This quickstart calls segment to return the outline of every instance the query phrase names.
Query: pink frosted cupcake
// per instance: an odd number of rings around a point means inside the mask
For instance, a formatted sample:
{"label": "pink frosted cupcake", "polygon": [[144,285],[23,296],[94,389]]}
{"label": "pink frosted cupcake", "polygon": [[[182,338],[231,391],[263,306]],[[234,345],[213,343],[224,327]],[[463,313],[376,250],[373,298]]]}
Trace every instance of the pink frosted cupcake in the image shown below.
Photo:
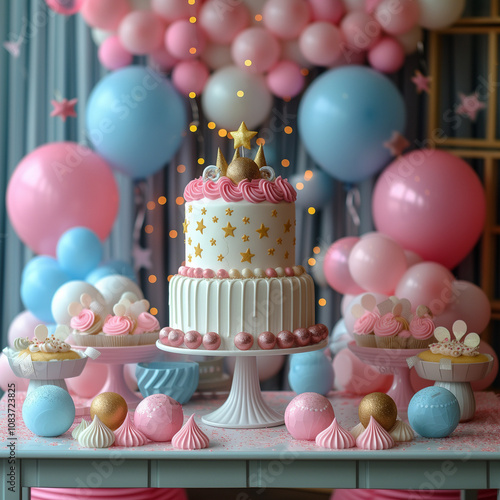
{"label": "pink frosted cupcake", "polygon": [[103,320],[98,312],[92,308],[95,304],[88,294],[82,294],[79,302],[71,302],[68,306],[68,313],[71,317],[70,324],[72,337],[76,345],[86,346],[87,345],[93,345],[92,342],[89,344],[87,337],[97,335],[102,332]]}
{"label": "pink frosted cupcake", "polygon": [[353,331],[354,338],[357,344],[357,345],[365,347],[376,347],[376,341],[374,333],[374,328],[377,321],[380,317],[380,315],[377,310],[371,311],[366,310],[361,316],[357,318],[354,324]]}
{"label": "pink frosted cupcake", "polygon": [[411,336],[408,342],[408,348],[415,349],[426,348],[435,340],[434,335],[435,325],[432,319],[430,311],[426,306],[419,306],[415,315],[410,322],[409,329]]}
{"label": "pink frosted cupcake", "polygon": [[159,339],[160,326],[158,320],[153,315],[148,312],[141,312],[137,317],[135,328],[131,334],[139,336],[139,345],[151,344],[155,342]]}
{"label": "pink frosted cupcake", "polygon": [[374,328],[374,332],[376,340],[376,346],[380,348],[398,349],[401,348],[401,340],[399,336],[403,330],[408,330],[409,326],[405,318],[399,316],[395,316],[393,313],[389,312],[379,318],[376,322]]}

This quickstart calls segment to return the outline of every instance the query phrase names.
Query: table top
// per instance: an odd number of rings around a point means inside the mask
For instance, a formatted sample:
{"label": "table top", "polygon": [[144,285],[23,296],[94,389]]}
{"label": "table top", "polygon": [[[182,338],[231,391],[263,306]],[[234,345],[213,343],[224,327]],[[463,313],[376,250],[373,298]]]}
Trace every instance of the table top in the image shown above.
{"label": "table top", "polygon": [[[272,480],[272,487],[415,488],[430,482],[426,489],[500,488],[500,400],[493,392],[476,393],[477,410],[473,421],[460,424],[450,437],[439,439],[429,439],[418,436],[411,442],[399,443],[391,450],[371,451],[354,448],[343,450],[326,450],[311,442],[294,440],[284,426],[261,429],[229,429],[209,427],[201,422],[201,417],[220,406],[227,394],[194,398],[183,407],[185,420],[194,412],[199,426],[210,439],[209,448],[201,450],[175,450],[170,443],[151,443],[135,448],[113,447],[106,449],[84,449],[71,436],[71,430],[81,419],[77,418],[69,431],[57,438],[44,438],[33,435],[24,425],[21,413],[23,394],[18,394],[16,404],[16,458],[24,467],[22,476],[23,486],[55,486],[52,481],[61,472],[50,473],[55,464],[69,471],[93,471],[92,464],[119,459],[121,463],[117,477],[101,478],[101,484],[112,487],[120,483],[123,487],[142,486],[179,486],[204,487],[208,483],[223,487],[259,487]],[[339,424],[348,430],[357,424],[357,408],[361,397],[333,391],[329,396]],[[263,392],[264,398],[273,409],[283,411],[295,394],[290,392]],[[8,446],[12,438],[7,434],[7,425],[0,425],[0,461],[7,462],[10,450]],[[61,478],[57,484],[62,487],[73,487],[75,479]],[[4,397],[0,404],[0,421],[5,422],[6,402]],[[130,482],[129,469],[134,471],[135,482]]]}

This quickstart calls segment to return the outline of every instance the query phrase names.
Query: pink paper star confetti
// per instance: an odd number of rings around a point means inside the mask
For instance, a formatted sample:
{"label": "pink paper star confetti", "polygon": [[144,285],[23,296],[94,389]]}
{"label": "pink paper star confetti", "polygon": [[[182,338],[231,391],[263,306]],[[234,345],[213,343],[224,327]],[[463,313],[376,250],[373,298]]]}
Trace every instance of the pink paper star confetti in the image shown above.
{"label": "pink paper star confetti", "polygon": [[404,150],[405,150],[410,146],[410,142],[401,134],[397,131],[393,131],[391,138],[383,143],[383,146],[388,149],[393,156],[398,156],[402,154]]}
{"label": "pink paper star confetti", "polygon": [[411,79],[414,84],[415,84],[417,93],[419,93],[424,92],[429,93],[430,89],[430,85],[432,78],[433,77],[423,75],[419,70],[415,70],[415,77],[414,75]]}
{"label": "pink paper star confetti", "polygon": [[134,245],[133,252],[134,266],[134,270],[138,270],[142,268],[147,269],[151,269],[152,265],[151,258],[151,249],[144,248],[137,244],[138,245]]}
{"label": "pink paper star confetti", "polygon": [[15,58],[19,57],[20,53],[20,47],[22,43],[22,39],[20,38],[16,41],[7,41],[3,42],[3,47]]}
{"label": "pink paper star confetti", "polygon": [[486,104],[482,101],[479,101],[477,92],[470,95],[466,95],[460,92],[459,95],[461,102],[456,108],[456,113],[461,115],[468,116],[471,121],[476,121],[477,113],[482,109],[486,108]]}
{"label": "pink paper star confetti", "polygon": [[67,117],[71,116],[76,118],[77,114],[74,108],[78,100],[76,98],[69,100],[65,98],[60,101],[55,100],[51,100],[51,104],[55,107],[54,108],[50,115],[51,117],[60,116],[63,122],[65,122]]}

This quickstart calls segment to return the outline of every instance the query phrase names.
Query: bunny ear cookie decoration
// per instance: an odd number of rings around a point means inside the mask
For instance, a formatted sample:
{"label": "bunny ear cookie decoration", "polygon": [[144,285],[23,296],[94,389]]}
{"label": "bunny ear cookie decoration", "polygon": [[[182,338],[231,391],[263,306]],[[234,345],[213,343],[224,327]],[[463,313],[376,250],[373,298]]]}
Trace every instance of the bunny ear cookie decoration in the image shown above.
{"label": "bunny ear cookie decoration", "polygon": [[468,347],[474,348],[479,346],[480,342],[480,338],[478,334],[476,333],[470,333],[465,337],[464,341],[464,345]]}
{"label": "bunny ear cookie decoration", "polygon": [[35,336],[38,341],[42,342],[47,338],[48,334],[48,329],[46,325],[40,324],[35,327],[34,332]]}
{"label": "bunny ear cookie decoration", "polygon": [[364,314],[365,310],[360,304],[355,304],[351,309],[352,316],[357,319],[361,317]]}
{"label": "bunny ear cookie decoration", "polygon": [[454,322],[452,327],[454,335],[457,340],[459,340],[465,335],[467,331],[467,327],[466,323],[462,320],[458,320]]}
{"label": "bunny ear cookie decoration", "polygon": [[440,342],[446,342],[451,340],[451,335],[448,329],[444,327],[440,326],[442,327],[437,327],[434,331],[434,337]]}
{"label": "bunny ear cookie decoration", "polygon": [[376,305],[376,300],[374,296],[370,294],[365,294],[361,299],[361,304],[364,309],[369,311],[373,311],[375,309]]}
{"label": "bunny ear cookie decoration", "polygon": [[68,306],[67,310],[69,315],[72,317],[75,317],[79,315],[83,309],[83,307],[81,303],[75,302],[71,302]]}

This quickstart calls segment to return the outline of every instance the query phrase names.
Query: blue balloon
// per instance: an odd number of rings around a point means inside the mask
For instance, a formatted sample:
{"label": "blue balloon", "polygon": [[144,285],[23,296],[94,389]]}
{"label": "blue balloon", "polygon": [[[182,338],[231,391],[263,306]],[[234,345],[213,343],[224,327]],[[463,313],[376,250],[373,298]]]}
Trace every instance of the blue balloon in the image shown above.
{"label": "blue balloon", "polygon": [[52,299],[57,289],[71,279],[60,267],[53,268],[49,267],[42,267],[22,276],[20,293],[23,304],[33,315],[45,323],[55,323],[51,308]]}
{"label": "blue balloon", "polygon": [[119,260],[110,260],[103,263],[103,265],[112,269],[115,271],[113,274],[119,274],[128,278],[137,283],[137,277],[133,267],[129,263],[125,261]]}
{"label": "blue balloon", "polygon": [[33,271],[37,271],[37,270],[45,267],[54,269],[55,268],[59,269],[60,267],[58,261],[54,258],[49,256],[43,255],[39,255],[41,256],[36,256],[31,259],[25,266],[22,272],[22,278]]}
{"label": "blue balloon", "polygon": [[291,354],[290,368],[288,379],[290,386],[298,395],[307,392],[315,392],[325,396],[332,389],[334,375],[332,363],[325,355],[322,348],[322,350],[303,353]]}
{"label": "blue balloon", "polygon": [[94,269],[98,266],[102,258],[103,250],[101,241],[93,231],[84,227],[76,227],[64,232],[58,241],[56,251],[58,261],[62,270],[66,272],[71,278],[78,279],[83,279]]}
{"label": "blue balloon", "polygon": [[325,206],[328,202],[332,200],[333,195],[334,185],[332,177],[326,173],[318,170],[314,172],[312,176],[307,181],[303,174],[297,174],[288,179],[297,192],[296,205],[305,209],[312,207],[319,209]]}
{"label": "blue balloon", "polygon": [[361,66],[346,66],[327,71],[313,81],[305,92],[300,104],[298,114],[298,127],[301,138],[314,161],[335,178],[348,183],[356,183],[370,177],[383,168],[391,158],[390,152],[383,144],[391,138],[393,132],[403,133],[406,120],[404,101],[396,86],[385,76],[369,68]]}
{"label": "blue balloon", "polygon": [[186,110],[182,99],[169,81],[149,68],[137,66],[130,66],[108,74],[96,85],[89,98],[86,110],[86,123],[88,135],[96,151],[114,168],[127,174],[135,179],[146,178],[162,168],[174,155],[182,141],[187,122]]}
{"label": "blue balloon", "polygon": [[98,267],[92,271],[85,277],[85,281],[93,285],[94,285],[101,279],[108,276],[117,274],[115,270],[108,266],[104,265]]}

